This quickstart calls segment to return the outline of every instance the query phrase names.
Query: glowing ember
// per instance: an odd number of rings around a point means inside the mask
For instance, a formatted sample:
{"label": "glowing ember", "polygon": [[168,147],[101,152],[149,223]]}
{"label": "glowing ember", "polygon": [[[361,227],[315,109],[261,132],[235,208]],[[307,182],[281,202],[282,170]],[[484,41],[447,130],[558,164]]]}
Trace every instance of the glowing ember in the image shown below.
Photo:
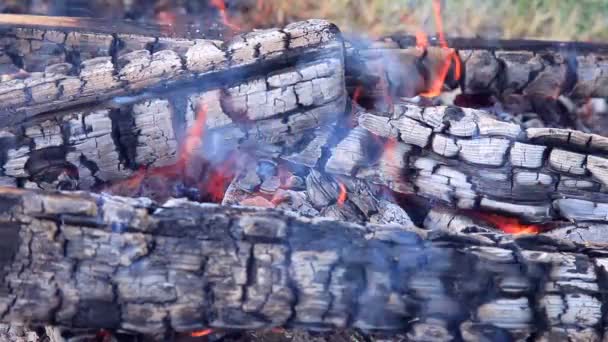
{"label": "glowing ember", "polygon": [[211,4],[219,11],[220,17],[223,23],[226,27],[228,27],[234,31],[240,31],[240,28],[229,20],[226,9],[225,1],[223,0],[211,0]]}
{"label": "glowing ember", "polygon": [[[449,54],[437,70],[437,75],[432,80],[428,90],[419,94],[424,97],[434,97],[440,95],[443,85],[444,84],[451,66],[454,62],[454,76],[455,80],[459,80],[461,76],[461,62],[455,50],[450,49]],[[436,28],[438,35],[440,47],[447,49],[449,48],[444,34],[441,13],[441,8],[439,0],[433,0],[432,4]],[[423,32],[418,32],[416,35],[417,46],[423,48],[428,46],[428,39]]]}
{"label": "glowing ember", "polygon": [[207,179],[199,184],[199,189],[210,196],[212,201],[218,203],[222,201],[226,190],[234,176],[234,171],[236,167],[236,156],[232,153],[224,162],[210,170]]}
{"label": "glowing ember", "polygon": [[212,333],[213,333],[213,329],[206,329],[197,331],[191,333],[190,336],[195,337],[203,337],[208,335]]}
{"label": "glowing ember", "polygon": [[421,31],[417,31],[416,34],[416,46],[419,48],[426,48],[430,45],[429,44],[428,38],[425,32]]}
{"label": "glowing ember", "polygon": [[539,234],[542,230],[541,226],[532,224],[522,224],[517,218],[513,217],[509,217],[496,214],[479,212],[477,215],[486,221],[494,225],[505,233],[518,235],[521,234]]}
{"label": "glowing ember", "polygon": [[337,204],[341,207],[343,206],[347,198],[347,191],[345,185],[341,183],[339,183],[339,187],[340,191],[337,202]]}
{"label": "glowing ember", "polygon": [[357,86],[355,89],[355,90],[352,97],[352,102],[356,104],[357,103],[358,103],[361,96],[363,92],[363,87],[361,86]]}
{"label": "glowing ember", "polygon": [[96,335],[96,340],[102,342],[108,342],[112,340],[112,334],[108,331],[104,329],[102,329],[98,331]]}
{"label": "glowing ember", "polygon": [[156,20],[159,24],[168,26],[172,26],[176,23],[177,19],[177,16],[171,11],[159,11],[156,15]]}

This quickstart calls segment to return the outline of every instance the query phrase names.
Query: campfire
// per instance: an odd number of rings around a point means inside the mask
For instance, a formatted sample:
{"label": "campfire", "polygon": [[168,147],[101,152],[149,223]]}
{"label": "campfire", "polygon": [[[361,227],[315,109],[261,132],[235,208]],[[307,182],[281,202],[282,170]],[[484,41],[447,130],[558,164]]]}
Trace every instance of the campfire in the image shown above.
{"label": "campfire", "polygon": [[[608,209],[608,136],[604,117],[608,92],[608,45],[593,43],[448,37],[443,29],[441,1],[432,1],[436,37],[422,31],[371,38],[341,29],[327,20],[309,19],[270,29],[265,19],[272,7],[264,1],[209,1],[199,5],[113,1],[108,6],[7,3],[0,20],[2,43],[0,95],[0,231],[3,235],[0,336],[7,340],[48,341],[216,341],[296,339],[379,339],[420,341],[481,340],[606,340]],[[114,14],[130,20],[89,18]]]}

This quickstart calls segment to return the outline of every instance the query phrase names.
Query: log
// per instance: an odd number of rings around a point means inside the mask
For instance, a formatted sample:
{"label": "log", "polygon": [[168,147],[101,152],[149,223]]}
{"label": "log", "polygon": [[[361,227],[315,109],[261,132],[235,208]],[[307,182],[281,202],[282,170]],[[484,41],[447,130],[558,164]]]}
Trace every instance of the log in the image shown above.
{"label": "log", "polygon": [[[131,35],[36,29],[25,29],[18,27],[7,30],[3,35],[5,43],[3,59],[5,69],[13,71],[19,67],[30,73],[23,79],[12,79],[0,83],[0,126],[20,122],[37,114],[110,99],[141,94],[144,90],[148,93],[163,94],[173,87],[209,86],[219,83],[239,83],[248,78],[281,70],[279,65],[292,67],[301,60],[306,61],[318,59],[325,53],[340,57],[342,45],[338,29],[330,23],[318,20],[290,24],[283,29],[263,30],[237,36],[227,43],[212,39],[190,40]],[[293,78],[289,80],[276,80],[275,83],[287,82],[286,86],[298,83]]]}
{"label": "log", "polygon": [[284,158],[291,161],[296,160],[330,173],[351,176],[386,185],[396,192],[415,194],[463,209],[498,211],[524,218],[532,222],[545,222],[562,218],[575,222],[586,221],[605,222],[608,212],[605,171],[607,166],[608,138],[573,130],[548,128],[525,128],[516,124],[500,121],[486,111],[451,106],[423,107],[405,103],[396,103],[391,112],[376,112],[360,109],[353,114],[358,119],[358,126],[346,133],[344,138],[327,143],[321,150],[318,141],[313,140],[299,151]]}
{"label": "log", "polygon": [[443,232],[427,232],[412,226],[382,225],[362,226],[324,219],[307,219],[273,210],[211,205],[172,199],[160,206],[145,198],[133,199],[83,193],[58,193],[2,188],[0,192],[3,252],[0,303],[3,322],[63,325],[76,328],[122,329],[145,334],[164,334],[170,331],[186,332],[206,328],[240,330],[273,327],[297,327],[318,332],[351,327],[383,333],[407,332],[412,340],[449,340],[460,335],[465,340],[542,337],[546,339],[587,337],[592,341],[600,341],[606,328],[604,286],[607,258],[605,250],[547,237],[488,234],[485,242]]}
{"label": "log", "polygon": [[[459,88],[467,95],[495,95],[504,101],[512,101],[521,96],[532,98],[548,98],[555,99],[562,95],[581,100],[593,97],[608,97],[608,65],[605,61],[608,50],[606,44],[527,41],[523,40],[490,42],[478,39],[453,39],[448,42],[450,49],[432,45],[425,48],[416,47],[411,38],[396,35],[377,42],[362,42],[355,38],[350,41],[351,46],[347,51],[347,82],[352,90],[358,86],[363,87],[363,93],[380,97],[380,93],[387,91],[382,88],[388,85],[388,93],[393,96],[404,96],[411,97],[428,90],[439,77],[441,67],[446,61],[451,65],[445,86],[452,89]],[[462,74],[460,80],[455,80],[455,61],[446,58],[452,51],[458,56]]]}
{"label": "log", "polygon": [[[120,35],[81,35],[75,32],[61,39],[73,39],[82,57],[89,47],[103,52],[122,41],[120,50],[112,50],[112,56],[92,57],[82,62],[78,77],[67,74],[49,74],[49,68],[56,71],[67,63],[47,67],[47,72],[1,83],[0,88],[4,85],[5,111],[0,110],[0,180],[13,185],[32,182],[33,186],[45,188],[61,186],[68,188],[90,189],[97,185],[128,177],[141,167],[167,166],[179,159],[178,147],[183,145],[187,130],[198,120],[204,122],[204,141],[198,150],[209,160],[221,161],[227,152],[237,147],[252,150],[261,155],[275,156],[296,146],[301,141],[309,141],[312,130],[333,124],[344,112],[346,97],[344,85],[342,41],[336,27],[326,21],[312,20],[288,25],[283,29],[257,31],[237,37],[225,45],[219,41],[203,40],[155,40],[151,51],[140,49],[151,41],[141,42],[135,35],[131,41]],[[19,32],[14,39],[34,40],[34,36],[52,37],[49,31],[14,29]]]}

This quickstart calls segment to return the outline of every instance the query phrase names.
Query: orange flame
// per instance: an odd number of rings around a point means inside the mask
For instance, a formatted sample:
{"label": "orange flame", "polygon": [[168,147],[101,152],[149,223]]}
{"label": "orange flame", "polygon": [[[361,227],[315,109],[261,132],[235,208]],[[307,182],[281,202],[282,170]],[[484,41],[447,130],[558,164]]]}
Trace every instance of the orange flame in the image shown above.
{"label": "orange flame", "polygon": [[339,187],[340,191],[337,202],[337,204],[341,207],[343,206],[347,198],[347,191],[345,186],[343,183],[339,183]]}
{"label": "orange flame", "polygon": [[513,217],[504,216],[497,214],[481,212],[476,214],[486,221],[494,225],[505,233],[517,235],[522,234],[537,234],[541,232],[543,228],[539,225],[531,224],[522,224],[517,218]]}
{"label": "orange flame", "polygon": [[191,157],[195,149],[201,144],[203,136],[205,132],[208,107],[204,103],[200,105],[195,122],[191,128],[187,131],[186,137],[179,154],[180,162],[186,164]]}
{"label": "orange flame", "polygon": [[226,27],[228,27],[234,31],[240,31],[240,27],[232,23],[229,19],[226,10],[225,0],[211,0],[211,4],[215,7],[216,7],[219,12],[221,20]]}
{"label": "orange flame", "polygon": [[205,329],[197,331],[191,333],[190,336],[195,337],[203,337],[208,335],[212,333],[213,333],[213,329]]}
{"label": "orange flame", "polygon": [[[203,102],[199,107],[196,119],[192,126],[188,130],[183,143],[178,152],[178,159],[175,164],[147,169],[143,167],[135,173],[128,179],[112,184],[108,189],[111,193],[120,194],[127,192],[131,194],[140,190],[142,184],[146,178],[162,177],[170,179],[183,180],[189,178],[185,171],[187,166],[191,163],[197,149],[202,143],[206,128],[207,112],[208,108]],[[196,185],[203,195],[209,196],[210,200],[214,202],[221,202],[226,189],[234,175],[234,171],[237,158],[232,154],[228,158],[218,165],[213,165],[207,164],[205,170],[204,179]],[[193,181],[198,182],[199,178]]]}
{"label": "orange flame", "polygon": [[[421,93],[420,95],[424,97],[434,97],[440,95],[452,63],[454,64],[454,76],[455,80],[459,80],[461,77],[461,62],[455,50],[450,49],[448,56],[441,64],[435,78],[431,81],[431,85],[427,91]],[[439,43],[440,47],[447,49],[449,48],[445,37],[441,15],[441,6],[439,0],[433,0],[432,5],[436,29],[438,33]],[[429,44],[427,36],[422,32],[420,31],[416,33],[416,37],[417,47],[426,48]]]}

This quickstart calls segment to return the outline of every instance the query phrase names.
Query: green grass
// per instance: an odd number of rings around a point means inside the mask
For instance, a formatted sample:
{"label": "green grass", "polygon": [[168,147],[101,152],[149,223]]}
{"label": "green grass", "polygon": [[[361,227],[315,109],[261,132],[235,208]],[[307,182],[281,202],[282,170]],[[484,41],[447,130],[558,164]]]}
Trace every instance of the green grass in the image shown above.
{"label": "green grass", "polygon": [[[608,41],[608,0],[443,0],[442,15],[446,34],[454,36],[485,36],[507,38],[533,38],[563,40]],[[343,31],[365,33],[375,36],[401,31],[413,33],[420,29],[431,34],[435,32],[431,0],[265,0],[267,5],[272,7],[272,12],[276,20],[282,22],[315,17],[328,19],[339,25]]]}

